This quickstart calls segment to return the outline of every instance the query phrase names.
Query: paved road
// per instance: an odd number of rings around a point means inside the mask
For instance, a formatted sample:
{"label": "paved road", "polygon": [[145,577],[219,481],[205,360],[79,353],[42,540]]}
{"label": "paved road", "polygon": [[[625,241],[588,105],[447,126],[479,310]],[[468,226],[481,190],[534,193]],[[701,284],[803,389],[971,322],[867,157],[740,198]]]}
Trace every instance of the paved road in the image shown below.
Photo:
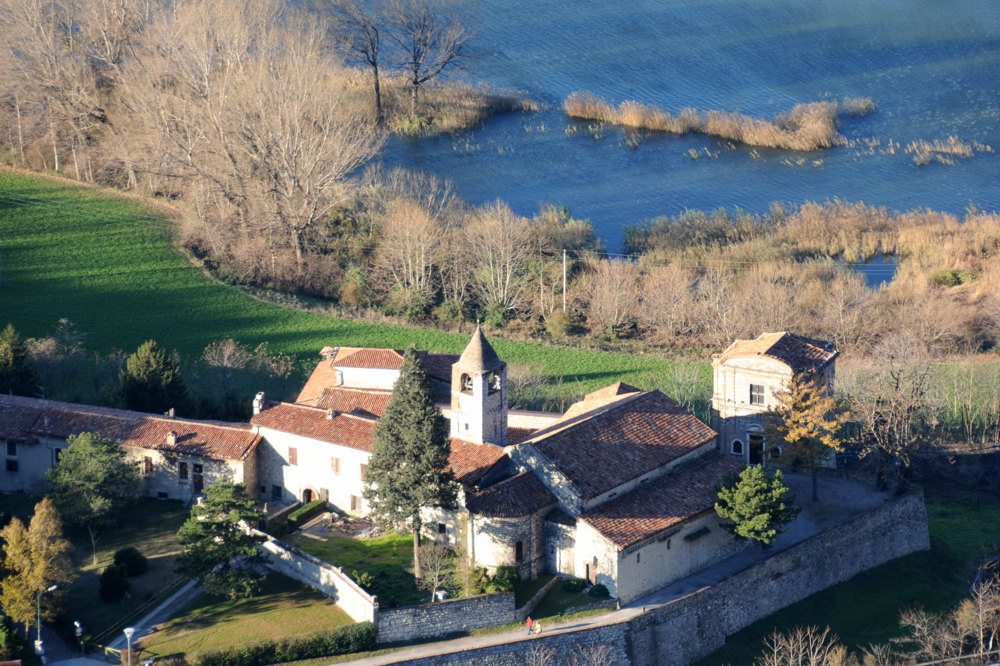
{"label": "paved road", "polygon": [[[785,478],[786,483],[796,495],[798,504],[802,509],[800,515],[778,539],[765,555],[769,556],[786,549],[832,526],[845,522],[860,513],[884,503],[890,496],[886,493],[877,493],[869,486],[849,480],[824,478],[819,480],[819,502],[811,502],[811,480],[808,475],[788,474]],[[545,634],[565,632],[623,622],[654,608],[716,583],[752,565],[757,559],[755,548],[749,547],[736,555],[632,602],[620,609],[606,614],[546,624],[542,627]],[[532,640],[525,631],[521,629],[502,633],[472,636],[414,646],[384,655],[343,662],[357,666],[377,666],[412,659],[429,657],[483,647]]]}

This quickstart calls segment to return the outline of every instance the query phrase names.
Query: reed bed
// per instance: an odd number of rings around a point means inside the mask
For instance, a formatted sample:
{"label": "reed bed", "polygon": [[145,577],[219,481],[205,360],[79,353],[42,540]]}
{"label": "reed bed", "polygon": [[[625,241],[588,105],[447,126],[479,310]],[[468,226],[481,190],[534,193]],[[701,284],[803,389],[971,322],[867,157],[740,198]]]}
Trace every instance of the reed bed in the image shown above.
{"label": "reed bed", "polygon": [[630,128],[679,134],[696,132],[748,145],[804,151],[817,150],[845,144],[846,140],[837,130],[837,114],[865,115],[875,108],[871,98],[845,98],[842,102],[827,101],[796,105],[787,113],[779,115],[773,120],[762,119],[735,112],[715,110],[701,111],[688,106],[675,115],[655,106],[627,100],[617,107],[602,98],[589,92],[582,91],[571,94],[563,103],[564,112],[570,117],[598,121]]}
{"label": "reed bed", "polygon": [[932,141],[922,140],[913,141],[908,144],[905,150],[907,154],[913,155],[913,162],[919,166],[924,166],[934,162],[950,165],[955,164],[955,159],[967,159],[973,156],[976,151],[983,152],[992,152],[992,147],[976,142],[964,142],[956,136],[950,136],[945,140],[936,140]]}

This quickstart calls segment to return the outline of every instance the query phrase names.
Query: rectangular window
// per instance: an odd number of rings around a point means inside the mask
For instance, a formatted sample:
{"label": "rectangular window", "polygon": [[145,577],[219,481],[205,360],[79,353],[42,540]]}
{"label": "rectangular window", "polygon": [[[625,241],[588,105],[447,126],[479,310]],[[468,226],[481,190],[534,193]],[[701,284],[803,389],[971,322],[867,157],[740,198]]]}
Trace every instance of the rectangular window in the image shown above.
{"label": "rectangular window", "polygon": [[447,533],[447,528],[446,524],[442,523],[438,523],[438,534],[443,535]]}
{"label": "rectangular window", "polygon": [[351,511],[355,512],[359,512],[362,510],[361,505],[361,498],[357,496],[351,495],[350,500]]}
{"label": "rectangular window", "polygon": [[297,449],[294,447],[289,447],[288,452],[288,459],[289,465],[298,465],[297,458]]}
{"label": "rectangular window", "polygon": [[55,448],[57,449],[53,449],[53,464],[55,464],[59,462],[63,449],[59,448]]}
{"label": "rectangular window", "polygon": [[18,460],[10,459],[6,459],[6,472],[18,472]]}
{"label": "rectangular window", "polygon": [[750,384],[750,404],[760,405],[764,405],[764,389],[763,385],[754,384]]}
{"label": "rectangular window", "polygon": [[641,553],[637,552],[636,555],[636,562],[638,565],[641,561]]}
{"label": "rectangular window", "polygon": [[364,464],[360,464],[360,479],[365,482],[368,465]]}
{"label": "rectangular window", "polygon": [[192,470],[194,474],[202,474],[203,472],[203,465],[201,464],[193,464],[192,466]]}
{"label": "rectangular window", "polygon": [[184,480],[188,479],[188,463],[184,462],[180,462],[178,466],[178,473],[179,479]]}
{"label": "rectangular window", "polygon": [[261,496],[266,495],[267,489],[266,485],[261,485],[260,488],[260,494],[263,495]]}
{"label": "rectangular window", "polygon": [[282,490],[281,486],[277,485],[272,485],[272,499],[278,500],[282,499]]}
{"label": "rectangular window", "polygon": [[153,472],[153,464],[151,456],[145,456],[143,459],[143,476],[151,476]]}
{"label": "rectangular window", "polygon": [[6,446],[7,450],[7,455],[11,457],[17,457],[17,446],[15,442],[8,441]]}
{"label": "rectangular window", "polygon": [[333,474],[339,476],[340,474],[340,460],[336,457],[331,457],[331,469]]}

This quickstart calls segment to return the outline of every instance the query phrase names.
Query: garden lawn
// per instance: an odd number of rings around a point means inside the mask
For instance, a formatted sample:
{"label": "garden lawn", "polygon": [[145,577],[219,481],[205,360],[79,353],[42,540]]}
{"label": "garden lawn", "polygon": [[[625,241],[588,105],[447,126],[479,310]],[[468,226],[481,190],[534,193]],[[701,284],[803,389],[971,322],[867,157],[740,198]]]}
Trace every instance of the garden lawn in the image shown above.
{"label": "garden lawn", "polygon": [[159,658],[171,656],[184,657],[190,664],[199,654],[220,650],[249,642],[270,639],[299,638],[353,623],[352,619],[327,597],[299,583],[279,574],[268,574],[261,594],[250,599],[229,600],[205,594],[200,595],[179,616],[160,626],[158,630],[144,638],[139,644],[144,656],[151,654]]}
{"label": "garden lawn", "polygon": [[320,559],[338,566],[357,581],[360,573],[372,575],[372,582],[368,586],[373,594],[378,594],[380,605],[391,607],[419,603],[430,595],[418,588],[412,572],[413,542],[412,536],[392,532],[379,537],[370,539],[355,539],[344,537],[336,537],[321,541],[298,535],[293,535],[287,538],[289,542]]}
{"label": "garden lawn", "polygon": [[1000,501],[971,493],[928,491],[926,499],[931,539],[931,550],[906,556],[878,567],[790,606],[730,636],[725,647],[704,660],[701,664],[734,664],[751,663],[761,648],[763,640],[775,631],[785,631],[798,626],[830,626],[845,644],[854,647],[887,642],[903,633],[897,621],[905,609],[921,607],[934,612],[951,611],[967,595],[975,567],[987,551],[988,544],[997,542],[1000,519]]}
{"label": "garden lawn", "polygon": [[[172,242],[172,224],[158,208],[106,191],[0,170],[0,324],[13,323],[23,336],[40,337],[49,334],[60,318],[67,318],[87,335],[86,348],[106,354],[115,348],[130,351],[150,337],[190,358],[197,357],[208,343],[229,337],[252,347],[265,341],[273,350],[313,362],[324,345],[404,348],[412,343],[423,349],[455,353],[462,351],[469,337],[429,329],[356,321],[264,303],[231,286],[212,281],[192,265]],[[562,384],[552,390],[563,395],[589,391],[619,380],[643,387],[655,387],[671,362],[663,358],[581,350],[496,339],[493,346],[505,361],[531,365],[549,377],[562,377]]]}

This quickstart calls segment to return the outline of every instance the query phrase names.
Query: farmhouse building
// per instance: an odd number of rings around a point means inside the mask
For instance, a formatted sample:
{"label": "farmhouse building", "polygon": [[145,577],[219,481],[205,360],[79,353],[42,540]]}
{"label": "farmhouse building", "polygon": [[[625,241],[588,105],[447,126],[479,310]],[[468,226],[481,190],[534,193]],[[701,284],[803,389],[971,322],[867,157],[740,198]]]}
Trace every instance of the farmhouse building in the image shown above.
{"label": "farmhouse building", "polygon": [[2,491],[38,494],[47,488],[46,473],[58,459],[70,436],[92,431],[125,447],[127,457],[139,466],[143,491],[150,496],[189,501],[201,493],[204,487],[218,480],[246,483],[252,488],[256,485],[257,453],[261,438],[244,424],[223,424],[164,417],[124,410],[67,403],[0,394],[0,444],[5,455],[5,467],[0,473]]}

